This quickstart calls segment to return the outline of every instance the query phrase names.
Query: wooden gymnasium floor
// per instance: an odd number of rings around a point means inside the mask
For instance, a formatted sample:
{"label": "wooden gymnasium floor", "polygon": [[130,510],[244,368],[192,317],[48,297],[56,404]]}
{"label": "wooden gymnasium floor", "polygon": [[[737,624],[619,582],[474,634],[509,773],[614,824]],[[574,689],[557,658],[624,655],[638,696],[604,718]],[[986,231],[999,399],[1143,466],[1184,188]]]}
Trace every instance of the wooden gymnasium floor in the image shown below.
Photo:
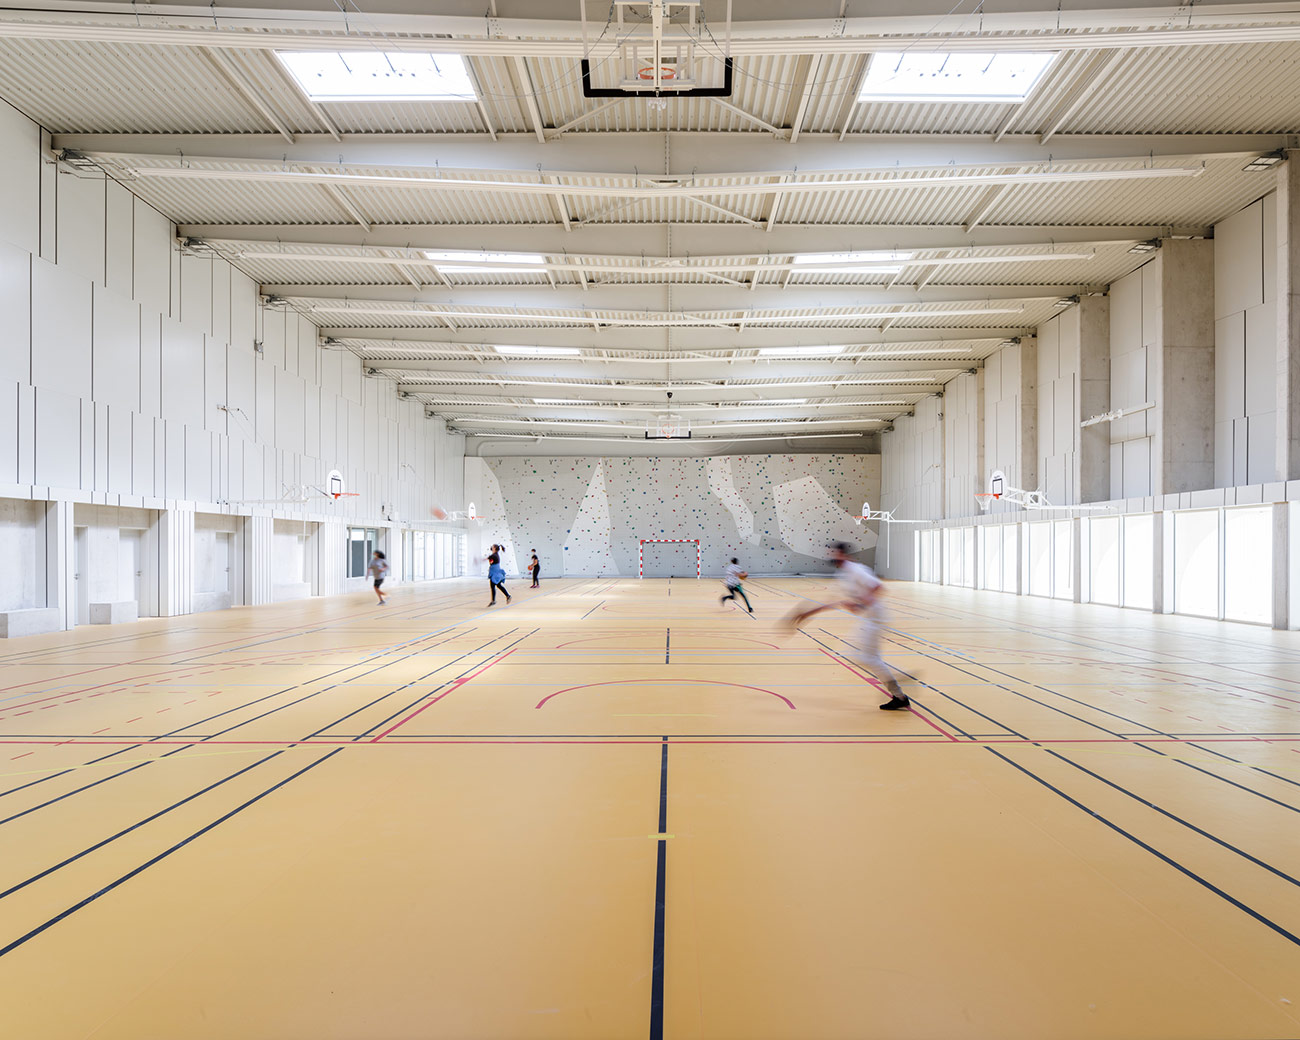
{"label": "wooden gymnasium floor", "polygon": [[1300,1036],[1300,634],[925,586],[893,585],[890,653],[915,676],[915,712],[888,714],[845,656],[850,617],[824,614],[794,637],[775,624],[801,597],[825,594],[823,580],[754,581],[757,618],[718,609],[716,581],[554,580],[486,613],[484,580],[397,587],[382,610],[365,594],[18,640],[0,647],[0,1004],[5,1038],[185,1038],[800,1038],[1278,1038]]}

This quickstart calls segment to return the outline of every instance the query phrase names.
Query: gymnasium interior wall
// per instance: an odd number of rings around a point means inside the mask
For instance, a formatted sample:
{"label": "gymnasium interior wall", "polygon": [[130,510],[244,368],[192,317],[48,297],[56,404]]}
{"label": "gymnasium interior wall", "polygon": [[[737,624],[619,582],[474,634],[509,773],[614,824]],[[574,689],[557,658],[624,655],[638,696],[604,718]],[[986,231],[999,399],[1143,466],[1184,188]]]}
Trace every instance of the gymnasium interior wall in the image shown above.
{"label": "gymnasium interior wall", "polygon": [[[976,372],[955,378],[882,435],[882,501],[913,522],[888,525],[890,551],[879,566],[890,577],[1300,629],[1300,473],[1276,451],[1300,413],[1283,407],[1282,387],[1300,346],[1286,348],[1276,301],[1285,277],[1287,231],[1297,221],[1272,192],[1216,225],[1212,240],[1166,240],[1150,260],[1097,295],[1085,296],[1037,329],[995,352]],[[1052,506],[1088,506],[1084,509],[1032,509],[975,500],[994,468],[1005,471],[1009,486],[1043,492]],[[940,500],[932,491],[937,479],[949,492]]]}
{"label": "gymnasium interior wall", "polygon": [[[826,570],[825,545],[840,539],[858,544],[868,561],[874,557],[875,535],[869,526],[853,524],[866,502],[879,502],[881,456],[868,454],[765,454],[711,457],[466,457],[466,494],[486,521],[472,532],[471,555],[478,561],[491,543],[504,544],[506,572],[517,575],[527,566],[531,549],[537,549],[544,575],[637,575],[640,539],[699,539],[703,574],[716,577],[734,555],[754,574],[803,573]],[[646,548],[646,576],[695,570],[694,545]]]}
{"label": "gymnasium interior wall", "polygon": [[[252,280],[221,258],[186,250],[165,218],[97,170],[73,170],[52,160],[47,133],[9,107],[0,103],[0,558],[10,564],[0,611],[45,610],[33,623],[68,627],[85,617],[87,603],[135,602],[140,614],[174,614],[299,595],[340,592],[361,582],[346,575],[346,531],[350,525],[375,528],[382,546],[400,558],[404,529],[453,529],[431,521],[432,506],[462,499],[464,441],[412,401],[399,400],[392,383],[368,378],[354,354],[319,347],[316,327],[295,312],[268,304]],[[330,470],[339,470],[353,496],[334,500],[296,488],[324,485]]]}

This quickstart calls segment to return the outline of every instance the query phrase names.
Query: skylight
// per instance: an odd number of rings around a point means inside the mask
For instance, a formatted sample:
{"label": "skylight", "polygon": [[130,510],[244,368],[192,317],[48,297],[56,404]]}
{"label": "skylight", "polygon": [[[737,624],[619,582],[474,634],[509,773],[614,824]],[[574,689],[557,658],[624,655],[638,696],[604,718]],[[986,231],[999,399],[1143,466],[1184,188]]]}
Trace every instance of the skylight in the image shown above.
{"label": "skylight", "polygon": [[809,271],[823,270],[832,273],[870,273],[893,274],[900,272],[902,263],[912,258],[913,252],[885,251],[850,251],[852,252],[795,254],[792,258],[792,264]]}
{"label": "skylight", "polygon": [[319,102],[376,101],[476,101],[476,94],[463,58],[457,54],[359,51],[339,52],[288,51],[275,54],[308,97]]}
{"label": "skylight", "polygon": [[525,356],[575,356],[581,353],[580,348],[566,347],[511,346],[496,345],[494,349],[499,353],[504,355]]}
{"label": "skylight", "polygon": [[764,357],[830,356],[844,352],[844,346],[833,346],[801,346],[760,348],[757,356]]}
{"label": "skylight", "polygon": [[744,401],[736,402],[737,404],[751,406],[786,405],[802,405],[807,403],[807,398],[789,398],[787,399],[776,399],[764,400]]}
{"label": "skylight", "polygon": [[531,273],[546,262],[544,255],[532,253],[504,253],[473,251],[443,251],[425,250],[424,254],[427,259],[435,262],[439,270],[445,273]]}
{"label": "skylight", "polygon": [[564,398],[533,398],[533,403],[539,405],[566,405],[597,404],[601,402],[595,402],[588,399]]}
{"label": "skylight", "polygon": [[962,53],[908,51],[904,52],[878,52],[873,55],[858,98],[858,102],[877,101],[1023,102],[1039,81],[1056,56],[1054,52]]}

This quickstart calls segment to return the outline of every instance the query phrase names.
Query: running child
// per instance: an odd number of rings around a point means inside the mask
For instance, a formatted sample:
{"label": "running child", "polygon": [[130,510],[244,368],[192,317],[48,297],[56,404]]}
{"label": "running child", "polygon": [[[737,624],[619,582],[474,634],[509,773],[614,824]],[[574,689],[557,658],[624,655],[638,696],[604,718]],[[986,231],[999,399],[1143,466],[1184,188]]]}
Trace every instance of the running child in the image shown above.
{"label": "running child", "polygon": [[883,621],[882,597],[885,588],[872,569],[851,559],[852,547],[845,543],[836,543],[830,547],[830,560],[839,572],[837,576],[844,599],[798,612],[789,619],[796,627],[811,616],[826,610],[841,608],[858,615],[859,623],[853,641],[859,649],[859,662],[879,678],[883,679],[891,698],[887,703],[879,705],[880,709],[889,711],[909,709],[910,701],[899,685],[895,673],[886,663],[880,653],[880,634]]}
{"label": "running child", "polygon": [[512,598],[504,586],[505,572],[500,562],[500,555],[501,547],[493,545],[493,552],[488,556],[489,568],[489,578],[492,598],[488,606],[495,605],[498,588],[505,596],[508,605]]}
{"label": "running child", "polygon": [[737,558],[732,558],[725,570],[724,583],[728,593],[721,597],[720,603],[724,604],[729,600],[735,601],[738,594],[743,601],[750,614],[754,613],[753,609],[742,586],[742,582],[748,578],[748,574],[740,566]]}
{"label": "running child", "polygon": [[386,596],[381,587],[390,568],[382,551],[374,550],[368,569],[373,579],[373,586],[378,598],[378,605],[384,605]]}

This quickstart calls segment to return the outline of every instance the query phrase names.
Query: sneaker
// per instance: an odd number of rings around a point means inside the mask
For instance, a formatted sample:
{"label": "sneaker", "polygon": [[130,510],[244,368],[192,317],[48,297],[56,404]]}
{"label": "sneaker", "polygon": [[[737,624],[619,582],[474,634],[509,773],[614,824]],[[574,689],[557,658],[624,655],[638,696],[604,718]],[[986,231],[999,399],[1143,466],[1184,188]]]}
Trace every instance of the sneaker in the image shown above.
{"label": "sneaker", "polygon": [[752,615],[754,612],[753,608],[751,607],[752,608],[748,608],[748,613]]}
{"label": "sneaker", "polygon": [[907,710],[910,706],[910,700],[905,696],[894,695],[889,702],[879,705],[880,710],[888,711]]}

